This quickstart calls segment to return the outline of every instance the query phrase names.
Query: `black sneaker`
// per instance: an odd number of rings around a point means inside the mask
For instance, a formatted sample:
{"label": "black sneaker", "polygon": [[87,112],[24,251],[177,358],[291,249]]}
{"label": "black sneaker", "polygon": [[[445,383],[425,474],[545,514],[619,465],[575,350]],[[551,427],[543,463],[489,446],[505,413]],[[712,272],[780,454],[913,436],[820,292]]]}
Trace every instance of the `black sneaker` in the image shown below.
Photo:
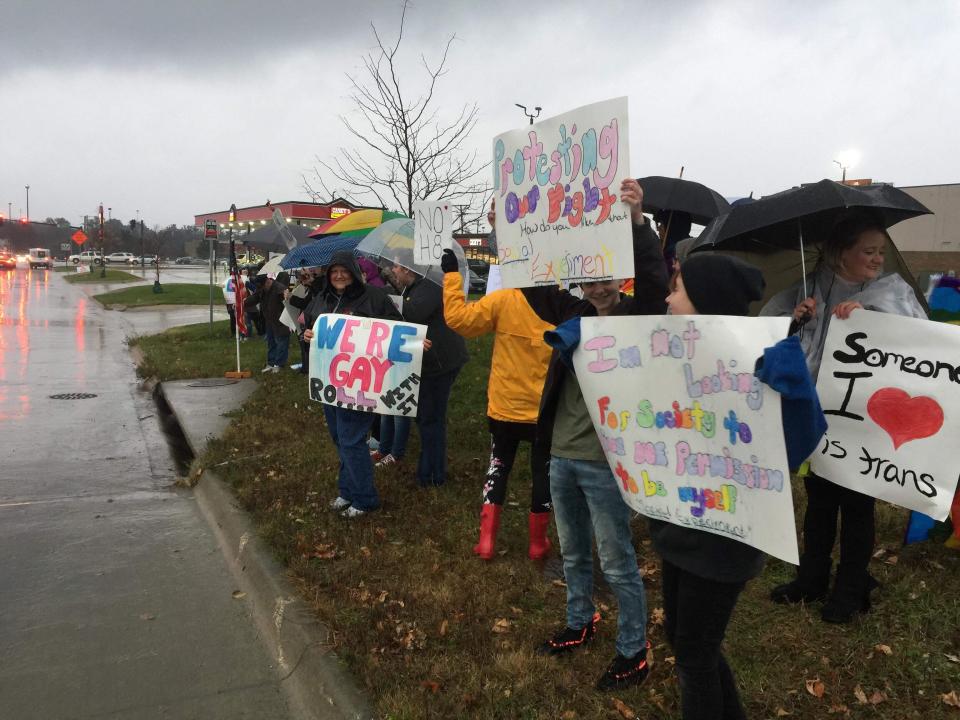
{"label": "black sneaker", "polygon": [[603,675],[598,680],[596,686],[598,690],[603,691],[617,690],[641,684],[649,674],[649,666],[647,662],[647,650],[651,647],[648,641],[646,648],[631,658],[626,658],[618,653]]}
{"label": "black sneaker", "polygon": [[595,625],[596,617],[581,629],[574,629],[566,626],[558,632],[551,638],[537,648],[538,654],[553,655],[558,655],[575,650],[587,643],[594,635],[596,631]]}

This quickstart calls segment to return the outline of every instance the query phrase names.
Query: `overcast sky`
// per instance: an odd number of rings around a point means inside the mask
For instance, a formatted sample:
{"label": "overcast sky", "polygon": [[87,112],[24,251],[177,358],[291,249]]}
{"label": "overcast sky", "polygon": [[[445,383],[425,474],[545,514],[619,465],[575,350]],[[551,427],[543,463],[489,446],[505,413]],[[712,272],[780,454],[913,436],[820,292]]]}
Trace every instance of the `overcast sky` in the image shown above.
{"label": "overcast sky", "polygon": [[[632,175],[677,174],[708,184],[725,196],[759,195],[840,174],[833,160],[852,148],[862,157],[847,175],[910,185],[960,182],[960,3],[953,0],[828,2],[642,1],[618,2],[414,0],[403,47],[410,93],[420,87],[419,54],[436,60],[447,35],[457,35],[438,97],[449,114],[468,101],[479,102],[480,120],[469,142],[488,157],[493,136],[526,122],[514,103],[543,106],[545,116],[618,95],[629,95]],[[396,31],[401,0],[273,0],[269,3],[251,0],[7,0],[0,5],[0,213],[25,211],[25,185],[29,184],[31,217],[63,216],[76,224],[101,201],[124,221],[140,211],[148,224],[191,224],[196,213],[273,201],[306,199],[300,176],[349,140],[337,117],[351,112],[347,74],[359,72],[361,56],[372,49],[371,21],[387,36]]]}

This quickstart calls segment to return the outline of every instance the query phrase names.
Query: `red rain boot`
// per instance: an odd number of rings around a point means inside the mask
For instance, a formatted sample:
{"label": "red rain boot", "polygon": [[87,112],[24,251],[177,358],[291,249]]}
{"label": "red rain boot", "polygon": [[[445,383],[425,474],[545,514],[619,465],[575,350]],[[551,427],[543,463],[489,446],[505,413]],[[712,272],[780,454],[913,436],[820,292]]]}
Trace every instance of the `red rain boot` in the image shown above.
{"label": "red rain boot", "polygon": [[500,514],[503,506],[484,503],[482,507],[480,519],[480,536],[478,544],[474,546],[473,552],[478,555],[481,559],[490,560],[494,557],[495,551],[495,541],[500,522]]}
{"label": "red rain boot", "polygon": [[549,553],[552,546],[547,536],[547,529],[549,525],[551,514],[550,512],[537,513],[530,512],[528,517],[529,531],[529,550],[528,554],[531,559],[538,560],[545,558]]}

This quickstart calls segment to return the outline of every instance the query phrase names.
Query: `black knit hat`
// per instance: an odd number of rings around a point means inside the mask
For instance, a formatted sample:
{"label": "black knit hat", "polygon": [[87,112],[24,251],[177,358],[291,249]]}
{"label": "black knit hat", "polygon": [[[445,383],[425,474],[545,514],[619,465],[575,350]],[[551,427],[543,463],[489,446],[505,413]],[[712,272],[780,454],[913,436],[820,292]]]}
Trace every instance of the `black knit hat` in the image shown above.
{"label": "black knit hat", "polygon": [[681,266],[680,271],[686,293],[699,314],[743,316],[748,315],[750,303],[762,299],[765,283],[761,270],[752,265],[732,256],[702,252],[691,255]]}

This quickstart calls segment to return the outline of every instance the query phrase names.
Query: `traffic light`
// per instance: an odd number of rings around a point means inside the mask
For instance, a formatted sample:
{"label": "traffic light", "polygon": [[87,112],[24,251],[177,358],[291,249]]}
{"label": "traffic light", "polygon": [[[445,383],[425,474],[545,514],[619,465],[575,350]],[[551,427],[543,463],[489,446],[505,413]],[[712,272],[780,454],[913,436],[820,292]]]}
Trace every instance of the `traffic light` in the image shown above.
{"label": "traffic light", "polygon": [[235,204],[232,204],[229,211],[229,222],[235,222],[236,218],[236,208]]}
{"label": "traffic light", "polygon": [[135,219],[131,219],[129,222],[129,228],[131,232],[135,231],[137,225],[137,221]]}

